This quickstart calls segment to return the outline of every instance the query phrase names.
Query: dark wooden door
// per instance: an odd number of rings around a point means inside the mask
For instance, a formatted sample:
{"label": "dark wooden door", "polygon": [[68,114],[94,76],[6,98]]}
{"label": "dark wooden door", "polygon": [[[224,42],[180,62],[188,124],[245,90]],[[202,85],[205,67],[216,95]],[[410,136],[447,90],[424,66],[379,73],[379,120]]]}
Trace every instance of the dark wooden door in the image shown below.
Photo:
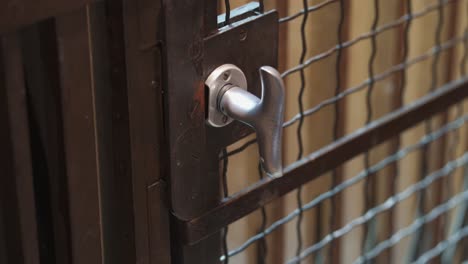
{"label": "dark wooden door", "polygon": [[170,263],[169,210],[165,203],[167,183],[162,177],[162,84],[161,1],[38,1],[20,0],[0,3],[0,80],[2,136],[0,240],[0,263]]}

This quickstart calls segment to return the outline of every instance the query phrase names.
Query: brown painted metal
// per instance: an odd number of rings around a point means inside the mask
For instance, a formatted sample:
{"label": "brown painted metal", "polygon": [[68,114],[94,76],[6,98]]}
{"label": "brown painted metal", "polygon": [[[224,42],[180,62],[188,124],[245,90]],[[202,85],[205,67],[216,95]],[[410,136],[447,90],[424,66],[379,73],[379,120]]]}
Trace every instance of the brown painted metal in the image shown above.
{"label": "brown painted metal", "polygon": [[[3,263],[7,263],[8,259],[8,255],[9,249],[8,251],[7,245],[9,245],[7,239],[7,232],[4,216],[5,218],[5,212],[6,210],[3,205],[1,206],[0,207],[0,262]],[[6,200],[3,196],[1,200]],[[3,182],[2,180],[2,184],[6,184]],[[2,117],[0,117],[0,118],[4,118]]]}
{"label": "brown painted metal", "polygon": [[[220,202],[219,152],[225,147],[252,132],[249,128],[237,123],[218,130],[205,125],[205,78],[217,67],[225,63],[234,63],[247,74],[249,90],[259,95],[259,78],[258,69],[264,65],[276,66],[277,58],[278,19],[275,12],[262,16],[258,16],[237,22],[228,27],[217,30],[216,2],[212,1],[166,1],[165,6],[165,29],[166,67],[167,75],[165,97],[166,123],[168,142],[168,167],[170,175],[171,207],[175,219],[191,219],[217,206]],[[218,233],[195,245],[183,245],[178,230],[174,229],[173,257],[175,262],[188,263],[216,263],[220,254],[220,237]]]}
{"label": "brown painted metal", "polygon": [[[192,2],[188,4],[183,1],[167,1],[164,6],[166,18],[165,22],[166,68],[167,75],[165,95],[165,104],[167,111],[168,146],[170,151],[168,159],[170,163],[171,175],[171,201],[173,213],[180,218],[188,219],[208,205],[216,205],[219,198],[218,191],[208,185],[217,185],[217,175],[210,175],[206,180],[211,184],[204,184],[198,176],[202,172],[206,172],[200,161],[206,141],[203,133],[205,116],[203,110],[205,95],[202,68],[203,40],[205,27],[204,22],[204,1]],[[191,178],[181,177],[185,172],[196,176]],[[213,190],[203,190],[208,187]]]}
{"label": "brown painted metal", "polygon": [[29,0],[10,0],[2,2],[0,10],[0,33],[14,31],[24,26],[29,25],[54,16],[60,15],[64,15],[84,7],[87,4],[98,1],[99,0],[47,0],[43,1]]}
{"label": "brown painted metal", "polygon": [[72,263],[103,263],[102,223],[100,189],[99,185],[101,173],[100,169],[97,137],[95,96],[96,96],[96,83],[92,66],[93,50],[91,35],[92,26],[90,22],[90,8],[87,7],[65,16],[61,16],[56,18],[57,32],[57,39],[60,61],[61,90],[66,169],[68,184],[71,244]]}
{"label": "brown painted metal", "polygon": [[185,242],[190,244],[195,243],[225,226],[250,213],[256,209],[289,192],[301,185],[318,177],[322,174],[340,165],[346,161],[391,138],[405,130],[461,101],[468,96],[468,79],[462,79],[445,85],[433,93],[408,106],[401,108],[379,120],[373,122],[365,128],[341,139],[306,157],[298,163],[285,169],[283,177],[272,179],[267,179],[252,186],[234,195],[215,208],[198,217],[186,222],[181,221],[180,226]]}
{"label": "brown painted metal", "polygon": [[60,98],[60,90],[55,29],[53,21],[49,20],[32,26],[30,26],[21,33],[21,44],[24,54],[23,58],[25,75],[27,86],[28,102],[30,110],[29,120],[31,128],[31,146],[33,155],[34,173],[40,180],[36,182],[36,202],[38,214],[39,235],[41,239],[41,257],[45,262],[70,263],[70,236],[69,232],[67,180],[65,173],[65,166],[62,127],[62,116]]}
{"label": "brown painted metal", "polygon": [[92,48],[93,59],[92,64],[95,86],[95,107],[100,180],[100,189],[103,250],[105,263],[132,263],[136,262],[133,209],[133,192],[130,149],[128,105],[127,98],[126,66],[125,59],[125,45],[123,31],[122,3],[118,1],[96,2],[90,9],[90,16]]}
{"label": "brown painted metal", "polygon": [[0,253],[4,254],[0,259],[8,263],[37,263],[40,257],[36,213],[32,157],[30,146],[30,130],[28,122],[28,113],[26,93],[19,36],[15,34],[1,37],[0,54],[2,66],[0,66],[0,90],[0,119],[4,125],[1,130],[0,141],[1,148],[0,153],[0,170],[3,174],[0,178],[0,203],[1,231],[4,249],[0,249]]}
{"label": "brown painted metal", "polygon": [[[176,0],[163,2],[165,33],[165,47],[166,53],[165,70],[167,77],[165,84],[166,133],[168,149],[167,160],[170,176],[171,196],[170,200],[173,214],[182,219],[189,219],[217,205],[220,200],[219,175],[217,169],[218,153],[209,153],[206,148],[208,142],[205,136],[204,118],[205,92],[203,70],[203,56],[204,51],[203,40],[207,33],[216,28],[216,1],[190,1]],[[178,234],[173,229],[172,238],[172,255],[176,263],[214,263],[220,254],[220,237],[218,233],[195,246],[184,246],[181,242]]]}
{"label": "brown painted metal", "polygon": [[165,202],[167,194],[167,186],[162,169],[163,130],[162,115],[162,87],[161,22],[162,18],[161,1],[145,0],[124,0],[123,5],[125,48],[127,79],[128,107],[130,123],[130,138],[132,158],[133,203],[134,211],[133,216],[135,227],[135,244],[136,262],[144,264],[154,263],[171,264],[169,230],[169,210]]}

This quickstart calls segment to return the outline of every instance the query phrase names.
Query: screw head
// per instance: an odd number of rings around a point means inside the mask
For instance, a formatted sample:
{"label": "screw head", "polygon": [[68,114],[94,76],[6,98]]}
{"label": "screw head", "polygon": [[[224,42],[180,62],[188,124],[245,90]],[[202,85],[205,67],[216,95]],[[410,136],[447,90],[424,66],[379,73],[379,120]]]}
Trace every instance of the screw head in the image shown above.
{"label": "screw head", "polygon": [[225,71],[223,74],[223,80],[226,81],[230,78],[231,74],[231,72],[229,71]]}
{"label": "screw head", "polygon": [[240,37],[240,41],[244,41],[247,37],[247,31],[245,29],[241,29],[239,36]]}

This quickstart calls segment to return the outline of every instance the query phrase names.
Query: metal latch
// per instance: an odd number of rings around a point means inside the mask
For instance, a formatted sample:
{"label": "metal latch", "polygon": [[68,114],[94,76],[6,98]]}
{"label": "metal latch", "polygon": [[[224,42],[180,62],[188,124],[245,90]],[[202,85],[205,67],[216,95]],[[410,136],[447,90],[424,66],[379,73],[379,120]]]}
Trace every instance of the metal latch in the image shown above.
{"label": "metal latch", "polygon": [[256,130],[260,157],[263,168],[268,175],[274,177],[282,176],[282,157],[281,153],[282,135],[282,129],[284,114],[284,85],[280,73],[272,67],[268,66],[264,66],[259,69],[261,84],[261,99],[247,91],[247,81],[243,72],[236,66],[232,64],[224,64],[213,71],[207,78],[205,83],[209,90],[208,115],[207,120],[208,124],[214,127],[223,127],[236,120],[248,125]]}

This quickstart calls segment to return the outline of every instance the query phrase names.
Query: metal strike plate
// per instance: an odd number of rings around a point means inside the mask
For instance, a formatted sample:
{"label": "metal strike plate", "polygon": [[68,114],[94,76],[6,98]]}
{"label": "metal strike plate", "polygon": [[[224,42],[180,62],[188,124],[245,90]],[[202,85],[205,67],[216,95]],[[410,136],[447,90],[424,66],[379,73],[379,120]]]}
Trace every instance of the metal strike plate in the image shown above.
{"label": "metal strike plate", "polygon": [[[262,14],[253,11],[249,14],[256,14],[239,20],[233,17],[231,24],[220,28],[214,33],[204,39],[203,60],[203,73],[205,80],[215,69],[224,64],[232,64],[240,68],[245,75],[247,85],[238,87],[247,87],[248,91],[258,97],[261,97],[261,88],[260,77],[257,71],[263,66],[268,65],[276,68],[278,57],[278,15],[276,11],[272,11]],[[209,125],[209,112],[210,92],[207,87],[207,95],[205,99],[206,105],[206,117],[207,121],[206,130],[206,135],[212,148],[219,150],[253,133],[253,129],[240,122],[230,122],[230,120],[226,120],[229,124],[222,127]],[[217,120],[213,120],[217,124],[219,124]],[[242,13],[245,13],[245,5],[244,8]],[[255,5],[248,4],[252,7]]]}

